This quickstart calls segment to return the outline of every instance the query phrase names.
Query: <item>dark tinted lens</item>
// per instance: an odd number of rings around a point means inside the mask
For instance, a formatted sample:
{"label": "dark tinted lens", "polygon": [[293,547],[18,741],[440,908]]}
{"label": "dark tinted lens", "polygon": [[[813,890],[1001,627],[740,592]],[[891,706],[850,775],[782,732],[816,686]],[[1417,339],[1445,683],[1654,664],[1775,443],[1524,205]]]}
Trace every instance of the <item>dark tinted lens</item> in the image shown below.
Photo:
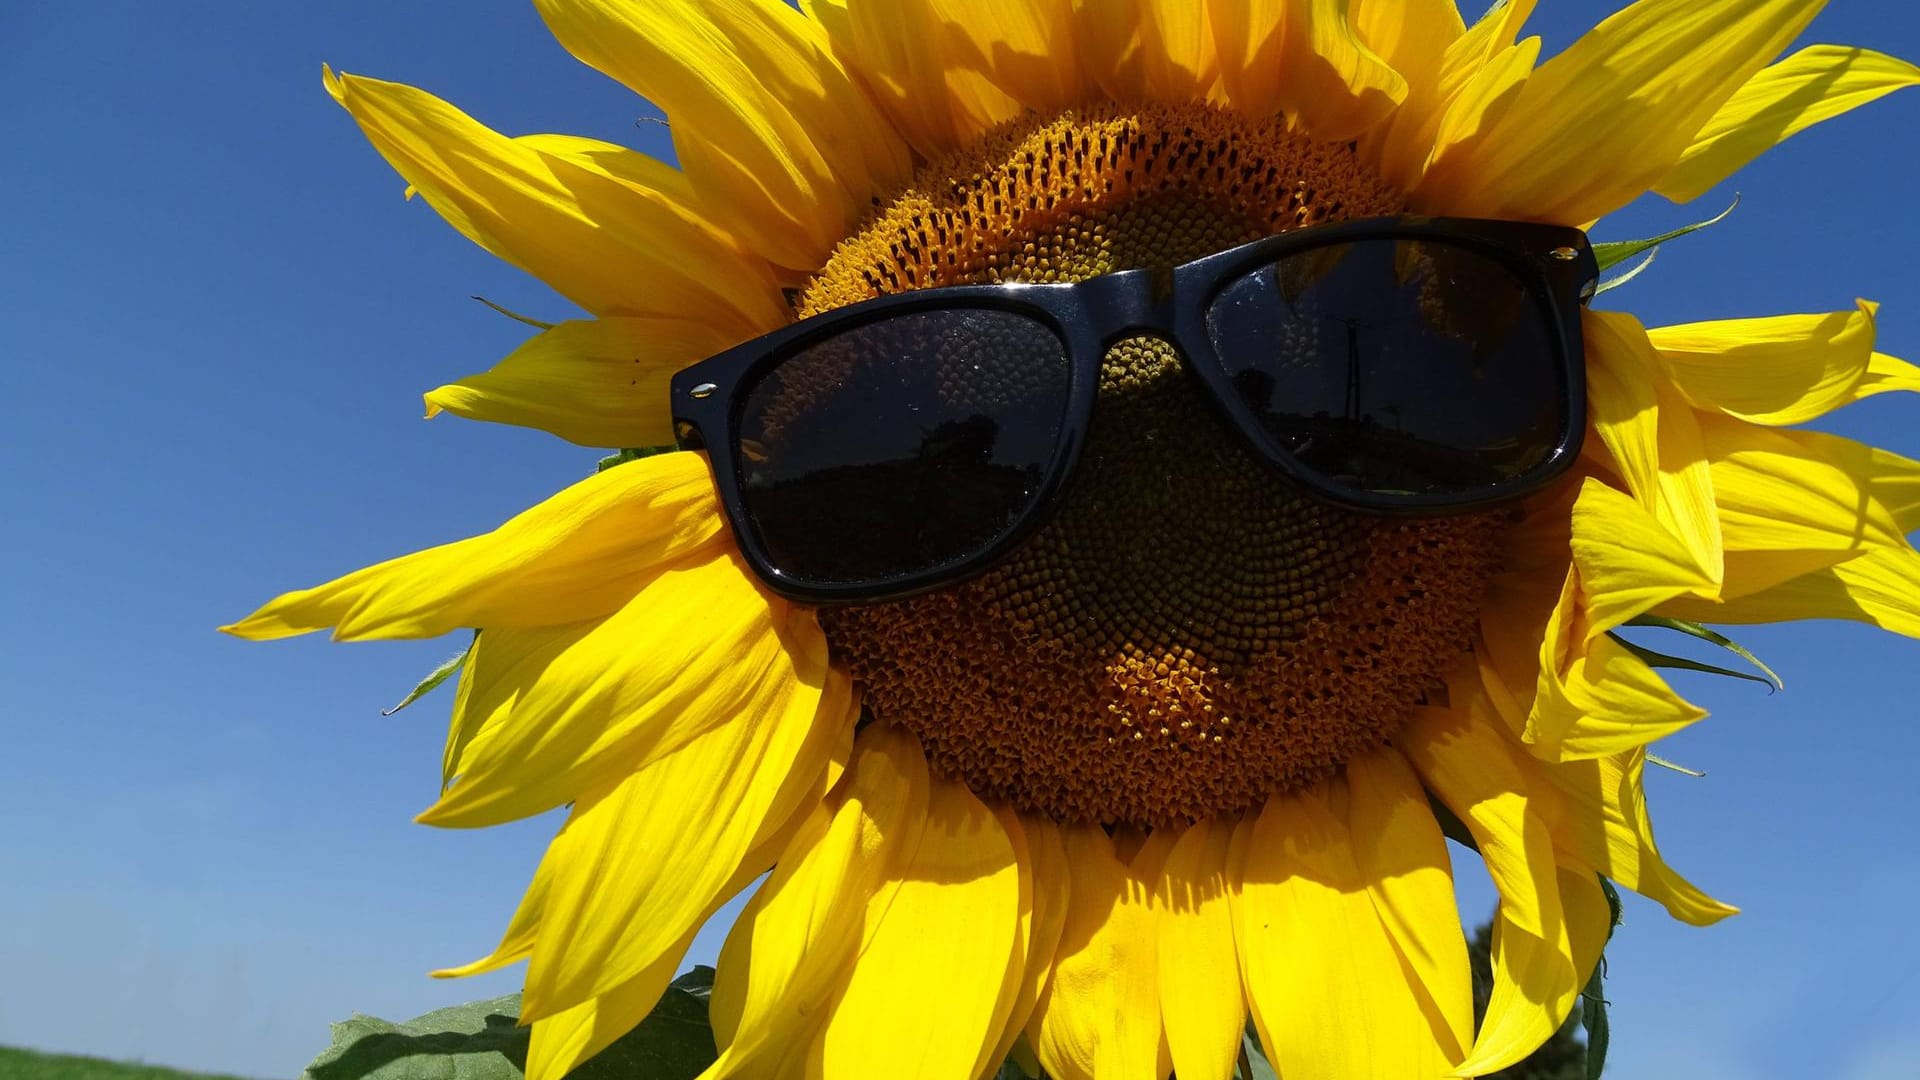
{"label": "dark tinted lens", "polygon": [[1558,338],[1542,301],[1500,260],[1467,247],[1436,241],[1379,239],[1338,244],[1288,256],[1231,282],[1208,307],[1208,333],[1240,396],[1281,449],[1339,486],[1377,494],[1471,495],[1494,484],[1529,474],[1547,462],[1566,428],[1568,404]]}
{"label": "dark tinted lens", "polygon": [[1069,368],[1062,340],[1046,325],[1029,316],[994,309],[956,309],[903,314],[845,331],[785,356],[747,391],[737,429],[744,501],[761,544],[778,571],[800,584],[823,585],[873,582],[953,563],[1003,536],[1032,502],[1054,458],[1069,404]]}

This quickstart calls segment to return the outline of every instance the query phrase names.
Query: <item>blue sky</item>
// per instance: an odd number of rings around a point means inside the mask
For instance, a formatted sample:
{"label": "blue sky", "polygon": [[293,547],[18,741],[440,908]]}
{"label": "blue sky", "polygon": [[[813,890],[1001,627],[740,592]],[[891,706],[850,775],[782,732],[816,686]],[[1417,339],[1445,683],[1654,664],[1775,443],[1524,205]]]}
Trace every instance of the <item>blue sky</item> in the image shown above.
{"label": "blue sky", "polygon": [[[565,56],[521,0],[444,5],[367,0],[306,4],[10,4],[0,18],[0,125],[13,149],[0,167],[0,476],[9,510],[0,557],[0,1042],[290,1078],[326,1040],[326,1023],[357,1010],[398,1017],[512,989],[518,972],[448,985],[423,972],[490,950],[555,823],[551,818],[479,833],[437,832],[408,821],[435,793],[445,699],[379,716],[454,643],[245,645],[213,631],[276,591],[486,528],[592,469],[594,454],[533,432],[420,417],[420,391],[491,364],[526,333],[467,298],[476,293],[547,320],[569,317],[567,302],[469,245],[402,188],[320,87],[320,65],[421,84],[507,132],[571,131],[666,153],[647,104]],[[1683,928],[1634,897],[1610,960],[1617,1077],[1885,1079],[1920,1075],[1920,946],[1908,925],[1919,892],[1920,738],[1910,684],[1920,645],[1848,624],[1746,630],[1741,636],[1787,678],[1786,693],[1703,678],[1675,681],[1715,715],[1662,750],[1710,775],[1649,777],[1662,845],[1677,866],[1747,913],[1708,931]],[[1920,94],[1909,92],[1800,137],[1692,208],[1645,202],[1602,224],[1600,239],[1640,236],[1718,210],[1737,187],[1745,202],[1726,225],[1671,247],[1639,282],[1609,297],[1652,323],[1847,308],[1856,295],[1882,300],[1881,348],[1920,360],[1920,216],[1912,211]],[[1894,0],[1852,0],[1821,16],[1809,36],[1920,57],[1920,15]],[[1832,418],[1826,427],[1920,457],[1920,400],[1879,398]],[[1561,1],[1535,19],[1554,50],[1613,6]],[[1463,859],[1463,903],[1481,917],[1492,905],[1480,872]]]}

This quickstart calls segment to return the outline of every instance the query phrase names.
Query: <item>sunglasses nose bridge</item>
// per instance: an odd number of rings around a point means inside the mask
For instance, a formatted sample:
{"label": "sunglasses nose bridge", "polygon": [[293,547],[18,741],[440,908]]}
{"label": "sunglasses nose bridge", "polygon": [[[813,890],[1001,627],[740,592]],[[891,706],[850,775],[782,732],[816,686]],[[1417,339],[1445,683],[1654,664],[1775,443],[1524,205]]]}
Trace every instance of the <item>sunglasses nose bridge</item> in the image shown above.
{"label": "sunglasses nose bridge", "polygon": [[1079,285],[1088,312],[1098,333],[1103,352],[1124,338],[1144,334],[1171,339],[1173,333],[1171,295],[1152,270],[1138,269],[1110,273],[1089,280]]}

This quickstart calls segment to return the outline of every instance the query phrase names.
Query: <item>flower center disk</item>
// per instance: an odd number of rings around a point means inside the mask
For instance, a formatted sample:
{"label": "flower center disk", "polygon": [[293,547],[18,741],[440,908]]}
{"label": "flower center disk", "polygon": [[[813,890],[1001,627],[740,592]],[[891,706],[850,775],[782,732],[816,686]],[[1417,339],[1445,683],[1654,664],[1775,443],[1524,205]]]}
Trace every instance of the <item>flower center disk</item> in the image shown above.
{"label": "flower center disk", "polygon": [[[920,737],[934,769],[981,794],[1060,821],[1166,825],[1234,812],[1324,778],[1350,757],[1385,742],[1471,645],[1484,584],[1495,569],[1504,514],[1389,520],[1311,501],[1258,457],[1200,396],[1171,345],[1150,337],[1120,341],[1104,358],[1091,430],[1059,514],[992,570],[956,586],[904,601],[822,609],[820,617],[834,655],[852,671],[873,717],[907,726]],[[931,164],[837,252],[800,297],[803,316],[901,290],[966,283],[1074,281],[1129,268],[1165,268],[1293,227],[1399,212],[1399,196],[1358,164],[1347,146],[1311,143],[1280,120],[1258,123],[1198,105],[1123,112],[1100,108],[1010,126],[958,157]]]}

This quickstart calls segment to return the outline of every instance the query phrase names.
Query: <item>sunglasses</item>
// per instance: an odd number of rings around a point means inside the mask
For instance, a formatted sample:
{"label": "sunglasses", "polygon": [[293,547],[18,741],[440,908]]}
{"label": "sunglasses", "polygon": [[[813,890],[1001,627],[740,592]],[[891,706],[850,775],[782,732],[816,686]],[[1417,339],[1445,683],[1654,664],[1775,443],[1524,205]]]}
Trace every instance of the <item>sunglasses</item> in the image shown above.
{"label": "sunglasses", "polygon": [[1169,341],[1216,410],[1285,481],[1335,506],[1384,515],[1433,515],[1484,508],[1540,489],[1575,460],[1586,422],[1579,308],[1593,294],[1598,269],[1585,235],[1576,228],[1503,221],[1396,217],[1313,226],[1262,239],[1160,273],[1129,269],[1070,284],[1005,284],[940,287],[881,297],[818,315],[732,348],[675,374],[670,396],[679,446],[708,451],[726,513],[745,560],[776,594],[811,604],[895,599],[946,585],[985,569],[1048,520],[1066,490],[1091,420],[1104,354],[1119,339],[1144,334]]}

